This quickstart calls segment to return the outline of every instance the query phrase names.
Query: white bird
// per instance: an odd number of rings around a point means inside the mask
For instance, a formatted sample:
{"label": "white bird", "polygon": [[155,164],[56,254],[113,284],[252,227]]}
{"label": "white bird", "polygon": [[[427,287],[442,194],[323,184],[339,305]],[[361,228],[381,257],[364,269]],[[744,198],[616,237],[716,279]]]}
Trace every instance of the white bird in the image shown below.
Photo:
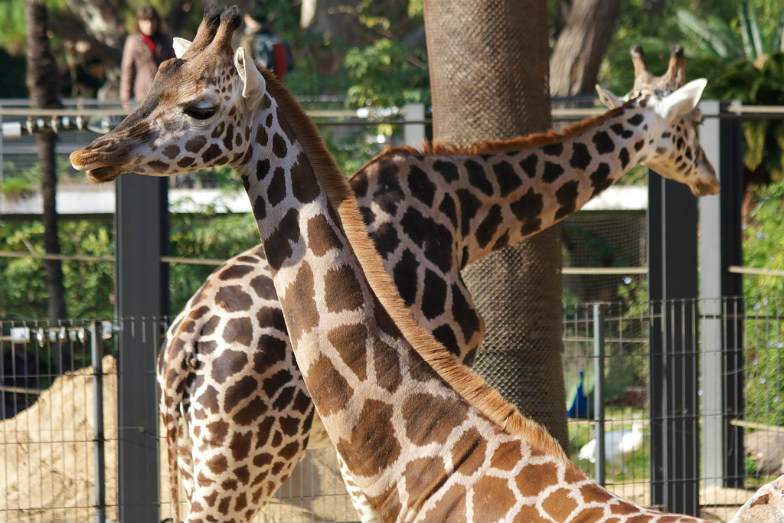
{"label": "white bird", "polygon": [[[631,431],[627,430],[612,431],[605,434],[605,458],[607,462],[617,467],[625,467],[624,464],[627,457],[642,448],[643,442],[642,423],[638,422],[634,422]],[[587,460],[592,463],[596,463],[596,439],[593,439],[581,447],[578,455],[578,459]]]}

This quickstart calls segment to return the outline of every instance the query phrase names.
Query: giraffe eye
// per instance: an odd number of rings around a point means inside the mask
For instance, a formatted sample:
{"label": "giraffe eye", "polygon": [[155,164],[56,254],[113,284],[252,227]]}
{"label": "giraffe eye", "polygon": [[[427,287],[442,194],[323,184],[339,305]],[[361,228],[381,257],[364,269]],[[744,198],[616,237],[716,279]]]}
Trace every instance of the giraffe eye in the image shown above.
{"label": "giraffe eye", "polygon": [[202,120],[208,119],[214,115],[217,111],[217,107],[212,105],[206,106],[201,103],[191,105],[187,106],[184,109],[185,114],[195,119]]}

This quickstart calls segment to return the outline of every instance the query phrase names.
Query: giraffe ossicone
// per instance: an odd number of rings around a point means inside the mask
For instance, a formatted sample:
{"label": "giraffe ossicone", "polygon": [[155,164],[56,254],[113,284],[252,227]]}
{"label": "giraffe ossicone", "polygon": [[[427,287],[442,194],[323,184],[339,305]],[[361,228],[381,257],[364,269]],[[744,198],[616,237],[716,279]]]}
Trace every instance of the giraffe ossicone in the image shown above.
{"label": "giraffe ossicone", "polygon": [[[246,290],[248,295],[275,295],[297,360],[324,424],[354,480],[383,520],[543,520],[688,521],[692,518],[666,515],[619,500],[583,475],[542,427],[525,419],[410,317],[409,309],[394,287],[350,189],[302,109],[275,79],[232,56],[230,38],[240,19],[236,11],[208,12],[193,43],[181,57],[162,65],[150,95],[119,127],[71,156],[72,163],[95,180],[111,179],[125,172],[167,176],[216,164],[231,164],[242,176],[257,220],[271,277]],[[457,170],[462,177],[480,177],[517,195],[502,212],[526,214],[529,199],[557,201],[553,216],[525,222],[529,233],[548,220],[557,220],[581,204],[579,183],[558,172],[556,139],[538,160],[533,172],[551,180],[549,190],[538,194],[504,169],[496,172],[491,165],[520,164],[533,154],[495,150],[495,163]],[[235,424],[232,449],[246,454],[252,421],[246,416],[252,409],[243,392],[264,386],[265,380],[253,371],[226,392],[208,388],[190,404],[196,418],[218,408],[218,396],[231,399],[230,423]],[[221,519],[249,500],[229,495],[238,488],[249,488],[254,496],[269,495],[267,477],[251,477],[243,464],[212,498],[213,506],[188,519]],[[613,136],[604,130],[571,142],[566,161],[585,162],[584,149],[595,155],[584,165],[593,175],[586,196],[609,181],[610,165],[601,160]],[[223,325],[205,309],[181,320],[179,330],[208,332],[219,327],[225,341],[257,335],[241,314],[244,305],[241,300],[230,304],[239,313]],[[482,242],[495,234],[511,239],[523,234],[523,227],[501,232],[485,219],[472,225],[483,232],[467,240],[455,257],[462,262],[469,243],[477,246],[477,256],[490,247]],[[619,137],[631,126],[643,125],[647,113],[630,101],[609,116],[617,119]],[[205,457],[207,468],[218,476],[234,465],[216,453]],[[434,158],[398,151],[419,169]],[[218,383],[232,370],[218,366],[210,375]],[[183,340],[173,351],[175,360],[191,350]],[[370,206],[373,218],[392,209]],[[206,342],[195,351],[208,354],[215,346]],[[299,430],[304,423],[296,419],[291,430]],[[225,438],[229,423],[217,428]],[[167,432],[179,426],[167,419]],[[471,213],[464,217],[468,229],[472,226]],[[630,162],[621,155],[612,165]],[[165,377],[177,380],[177,368]],[[280,378],[270,380],[271,392]],[[272,363],[284,365],[271,353]]]}

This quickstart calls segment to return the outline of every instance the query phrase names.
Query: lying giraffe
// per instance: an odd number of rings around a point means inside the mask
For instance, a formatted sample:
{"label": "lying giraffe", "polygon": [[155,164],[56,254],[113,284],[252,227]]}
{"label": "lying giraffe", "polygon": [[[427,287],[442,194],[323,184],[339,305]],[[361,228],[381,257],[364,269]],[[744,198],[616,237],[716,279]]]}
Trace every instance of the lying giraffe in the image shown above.
{"label": "lying giraffe", "polygon": [[[503,144],[485,143],[472,146],[472,154],[392,149],[371,160],[349,181],[376,246],[396,286],[419,323],[425,327],[465,364],[471,365],[483,335],[483,325],[458,270],[492,250],[537,233],[573,213],[645,157],[622,160],[624,151],[633,149],[642,140],[650,140],[657,127],[619,126],[608,114],[566,130],[559,136],[537,135]],[[252,518],[251,510],[259,510],[302,457],[308,439],[312,409],[293,356],[276,294],[270,291],[247,294],[244,289],[255,288],[263,281],[271,290],[269,266],[259,245],[232,258],[214,272],[173,322],[159,360],[160,410],[169,421],[182,421],[190,432],[179,445],[170,440],[169,448],[181,448],[177,456],[189,503],[205,508],[225,481],[236,481],[229,471],[216,476],[201,456],[221,455],[234,467],[247,466],[250,477],[262,477],[268,488],[232,490],[234,496],[244,494],[248,502],[240,511],[222,515],[229,520]],[[651,77],[640,49],[633,50],[636,79],[631,95],[642,97],[642,92],[672,92],[684,83],[683,48],[675,46],[667,72],[661,77]],[[564,207],[562,197],[536,197],[553,191],[544,177],[547,167],[526,174],[522,163],[508,161],[510,152],[544,165],[546,161],[564,170],[564,177],[576,182],[577,202]],[[693,168],[708,173],[706,177],[691,176],[695,193],[714,192],[718,187],[693,133],[682,143],[673,138],[665,142],[668,149],[683,150],[694,146]],[[601,154],[586,146],[586,159],[580,164],[570,138],[581,134],[581,144],[600,132],[608,137],[612,151]],[[240,402],[256,410],[248,443],[238,443],[249,423],[233,424],[230,414]],[[191,409],[192,400],[214,389],[219,406],[197,420]],[[225,339],[222,333],[227,322],[249,321],[258,332],[250,337]],[[209,311],[212,324],[205,330],[182,330],[182,320]],[[658,166],[662,172],[678,180],[679,155],[672,153]],[[363,522],[375,518],[362,502],[360,495],[348,480],[347,486]],[[504,191],[501,180],[505,169],[526,183],[523,190]],[[237,388],[253,372],[261,378],[265,388]],[[525,194],[533,204],[523,213],[507,212]],[[503,211],[493,232],[488,233],[495,207]],[[614,107],[623,102],[601,89],[604,101]],[[228,433],[217,439],[213,427],[221,427],[228,423]],[[440,237],[443,251],[425,240]],[[485,173],[495,173],[498,183],[490,183]],[[471,211],[458,219],[456,208]],[[580,169],[593,161],[597,169]],[[510,149],[505,152],[493,152],[498,146]],[[242,416],[253,417],[255,413],[244,410]]]}
{"label": "lying giraffe", "polygon": [[[228,162],[242,175],[257,220],[272,278],[258,281],[245,292],[277,295],[296,359],[328,433],[354,479],[382,520],[519,520],[695,521],[690,517],[663,514],[623,502],[584,476],[543,428],[522,416],[413,319],[403,299],[399,296],[368,233],[355,198],[299,104],[267,71],[259,71],[238,48],[232,64],[231,35],[240,23],[237,10],[208,11],[190,48],[181,58],[164,63],[145,102],[117,128],[71,156],[71,163],[94,181],[112,180],[124,172],[166,176]],[[704,84],[690,84],[663,98],[646,102],[665,118],[659,123],[649,109],[633,101],[621,105],[611,115],[621,127],[678,123],[683,129]],[[233,498],[229,492],[238,485],[228,483],[213,495],[213,512],[200,515],[205,520],[220,519],[248,498]],[[219,327],[208,309],[181,320],[180,330],[196,332]],[[236,318],[221,327],[223,338],[252,337],[259,334]],[[197,419],[218,407],[215,390],[208,390],[191,405]],[[229,396],[242,397],[240,389],[263,386],[260,376],[251,371]],[[224,457],[206,456],[209,469],[219,475],[231,466]],[[647,154],[655,162],[664,153],[654,151],[659,138],[655,132],[652,151],[643,144],[628,155]],[[235,403],[231,422],[243,425],[249,405]],[[252,480],[245,465],[234,481],[247,486]],[[248,425],[236,448],[246,446],[252,428]],[[195,151],[185,162],[175,150],[183,148]],[[570,182],[566,176],[556,183],[559,187]],[[180,354],[188,350],[182,343],[175,350]],[[268,488],[262,477],[256,488]]]}

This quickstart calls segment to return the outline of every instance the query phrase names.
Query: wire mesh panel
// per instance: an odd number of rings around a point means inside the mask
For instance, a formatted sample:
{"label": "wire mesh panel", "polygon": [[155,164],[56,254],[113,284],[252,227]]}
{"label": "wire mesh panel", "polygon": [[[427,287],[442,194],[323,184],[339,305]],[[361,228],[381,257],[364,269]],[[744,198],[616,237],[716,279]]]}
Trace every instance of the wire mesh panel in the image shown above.
{"label": "wire mesh panel", "polygon": [[[95,340],[91,333],[94,323],[70,321],[56,324],[42,323],[0,322],[0,346],[3,356],[1,370],[2,419],[0,423],[0,521],[80,521],[95,520],[96,510],[101,510],[105,518],[116,519],[116,475],[110,470],[105,471],[106,481],[96,489],[96,458],[101,459],[95,449],[100,445],[107,454],[116,453],[117,441],[116,418],[116,367],[113,356],[105,355],[100,362],[93,361],[91,354]],[[105,425],[102,432],[95,422],[96,406],[101,407]],[[100,380],[103,396],[96,405],[94,392]]]}

